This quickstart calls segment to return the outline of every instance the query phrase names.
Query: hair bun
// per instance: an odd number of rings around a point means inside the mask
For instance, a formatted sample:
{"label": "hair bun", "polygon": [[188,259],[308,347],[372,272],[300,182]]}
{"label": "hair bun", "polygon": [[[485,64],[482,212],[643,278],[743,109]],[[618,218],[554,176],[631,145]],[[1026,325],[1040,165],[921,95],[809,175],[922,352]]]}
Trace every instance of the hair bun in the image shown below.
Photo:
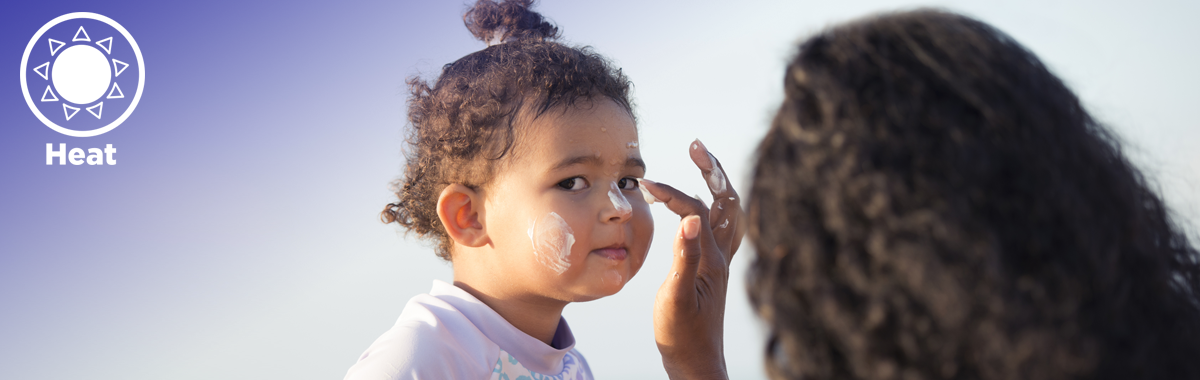
{"label": "hair bun", "polygon": [[463,15],[465,25],[472,34],[478,39],[492,45],[512,40],[531,38],[541,40],[558,38],[559,34],[558,28],[546,20],[539,14],[531,10],[534,0],[502,0],[498,2],[491,0],[480,0]]}

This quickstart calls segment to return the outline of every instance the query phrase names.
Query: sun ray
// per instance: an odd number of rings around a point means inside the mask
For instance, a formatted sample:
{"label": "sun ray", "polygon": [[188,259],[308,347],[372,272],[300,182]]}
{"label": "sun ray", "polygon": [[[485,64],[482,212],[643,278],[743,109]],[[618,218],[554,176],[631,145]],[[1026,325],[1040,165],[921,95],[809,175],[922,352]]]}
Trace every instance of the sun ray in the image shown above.
{"label": "sun ray", "polygon": [[116,59],[111,59],[113,64],[114,70],[114,77],[118,77],[129,65],[126,63]]}
{"label": "sun ray", "polygon": [[66,118],[69,121],[72,117],[76,115],[80,109],[78,107],[74,107],[63,103],[63,107]]}
{"label": "sun ray", "polygon": [[65,47],[65,43],[54,39],[48,39],[49,45],[50,45],[51,55],[54,56],[60,48],[61,49],[64,45]]}
{"label": "sun ray", "polygon": [[103,108],[103,102],[101,102],[97,104],[90,107],[87,107],[86,110],[93,115],[98,119],[101,119],[101,116]]}
{"label": "sun ray", "polygon": [[50,63],[47,62],[34,68],[35,72],[44,79],[48,80],[49,71],[49,67]]}
{"label": "sun ray", "polygon": [[55,102],[59,100],[52,90],[50,85],[48,85],[41,99],[41,102]]}
{"label": "sun ray", "polygon": [[116,82],[113,82],[113,85],[109,93],[106,98],[109,99],[116,99],[125,98],[122,91]]}
{"label": "sun ray", "polygon": [[[80,26],[78,30],[72,40],[73,41],[86,41],[91,42],[90,38],[85,30],[83,26]],[[82,37],[79,36],[82,34]]]}
{"label": "sun ray", "polygon": [[107,54],[111,54],[112,43],[113,37],[109,37],[96,42],[96,46],[97,45],[104,49]]}

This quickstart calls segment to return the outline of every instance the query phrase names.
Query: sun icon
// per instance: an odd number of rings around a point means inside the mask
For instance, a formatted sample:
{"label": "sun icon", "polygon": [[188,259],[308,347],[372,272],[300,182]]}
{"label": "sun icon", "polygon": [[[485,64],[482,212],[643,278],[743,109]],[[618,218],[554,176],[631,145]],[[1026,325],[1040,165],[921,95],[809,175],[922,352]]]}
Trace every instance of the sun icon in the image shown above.
{"label": "sun icon", "polygon": [[80,105],[89,113],[98,119],[103,119],[103,99],[122,99],[124,95],[116,79],[129,67],[128,63],[107,56],[112,53],[112,36],[93,42],[83,26],[79,26],[70,44],[47,37],[51,56],[56,58],[33,68],[37,74],[51,83],[47,85],[40,100],[42,102],[57,102],[61,100],[55,94],[56,90],[64,102],[62,105],[65,119],[70,120],[80,111],[80,107],[73,106],[67,103]]}
{"label": "sun icon", "polygon": [[140,99],[145,77],[144,65],[139,47],[125,28],[105,16],[92,13],[80,12],[61,16],[44,25],[30,41],[23,56],[21,77],[26,101],[36,116],[51,129],[70,136],[85,137],[102,134],[116,127],[128,117]]}

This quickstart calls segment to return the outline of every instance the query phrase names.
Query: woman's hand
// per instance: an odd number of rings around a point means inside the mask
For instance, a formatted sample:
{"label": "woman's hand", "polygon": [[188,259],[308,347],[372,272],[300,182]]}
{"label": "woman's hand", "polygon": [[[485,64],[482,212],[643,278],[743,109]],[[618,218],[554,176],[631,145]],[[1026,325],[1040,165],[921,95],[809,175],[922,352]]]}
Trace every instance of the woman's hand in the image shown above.
{"label": "woman's hand", "polygon": [[727,379],[723,350],[723,321],[729,274],[729,264],[741,241],[744,231],[740,223],[742,216],[739,199],[720,164],[697,139],[690,148],[691,159],[700,169],[712,193],[714,201],[710,210],[702,202],[666,185],[643,180],[642,186],[652,195],[682,217],[680,230],[674,242],[674,257],[671,270],[657,294],[654,310],[654,325],[655,335],[665,368],[672,379]]}

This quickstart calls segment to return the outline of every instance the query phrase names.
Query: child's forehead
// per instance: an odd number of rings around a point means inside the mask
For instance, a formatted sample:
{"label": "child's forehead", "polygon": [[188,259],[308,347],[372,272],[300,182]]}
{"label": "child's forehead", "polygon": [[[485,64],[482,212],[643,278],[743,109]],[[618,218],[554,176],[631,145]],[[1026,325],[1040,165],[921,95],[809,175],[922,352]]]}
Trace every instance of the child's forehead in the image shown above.
{"label": "child's forehead", "polygon": [[590,135],[594,137],[631,137],[636,139],[636,127],[631,113],[611,100],[606,98],[599,99],[578,101],[570,105],[558,105],[526,119],[530,132],[540,135],[560,135],[567,136]]}
{"label": "child's forehead", "polygon": [[590,155],[623,162],[629,157],[640,157],[637,129],[632,118],[628,112],[610,100],[590,102],[572,107],[555,107],[530,121],[521,135],[527,151],[540,159],[550,158],[545,156],[581,156]]}

